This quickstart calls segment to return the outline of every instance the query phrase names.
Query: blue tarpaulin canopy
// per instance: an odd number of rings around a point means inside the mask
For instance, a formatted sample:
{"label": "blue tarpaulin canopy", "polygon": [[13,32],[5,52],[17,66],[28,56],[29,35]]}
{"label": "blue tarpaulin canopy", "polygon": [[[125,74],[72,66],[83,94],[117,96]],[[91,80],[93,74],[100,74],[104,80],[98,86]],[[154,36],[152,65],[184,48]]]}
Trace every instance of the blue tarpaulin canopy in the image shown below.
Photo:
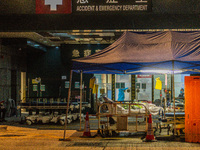
{"label": "blue tarpaulin canopy", "polygon": [[109,46],[101,51],[87,57],[77,59],[73,59],[72,70],[77,71],[81,70],[85,73],[90,73],[113,74],[139,74],[144,73],[144,74],[161,72],[162,73],[169,73],[172,71],[179,73],[185,73],[189,74],[198,72],[200,68],[200,32],[198,31],[183,32],[175,31],[160,31],[158,32],[124,32],[123,34],[119,39]]}
{"label": "blue tarpaulin canopy", "polygon": [[158,32],[124,32],[122,36],[119,39],[109,46],[101,51],[87,57],[77,59],[73,59],[73,63],[72,67],[73,71],[81,71],[81,73],[89,73],[112,74],[143,74],[168,73],[172,73],[172,86],[174,113],[174,129],[176,134],[175,102],[174,77],[174,73],[183,73],[188,74],[200,72],[200,32],[198,31],[186,32],[168,31]]}

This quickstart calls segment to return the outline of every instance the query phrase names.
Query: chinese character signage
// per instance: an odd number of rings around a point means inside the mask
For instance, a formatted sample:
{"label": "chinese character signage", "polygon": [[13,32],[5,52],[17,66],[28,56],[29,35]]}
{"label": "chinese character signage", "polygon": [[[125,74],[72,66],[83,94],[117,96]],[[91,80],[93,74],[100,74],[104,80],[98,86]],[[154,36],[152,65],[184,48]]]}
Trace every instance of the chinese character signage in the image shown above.
{"label": "chinese character signage", "polygon": [[91,50],[87,49],[89,50],[84,50],[84,57],[86,57],[90,55],[91,55]]}
{"label": "chinese character signage", "polygon": [[[91,54],[96,53],[102,50],[99,49],[95,50],[87,49],[83,50],[79,49],[81,50],[75,49],[73,50],[72,51],[72,58],[86,57],[91,55]],[[82,53],[83,53],[83,55],[79,55]],[[93,50],[93,53],[92,52]]]}
{"label": "chinese character signage", "polygon": [[36,0],[36,14],[70,14],[72,10],[72,7],[71,0]]}
{"label": "chinese character signage", "polygon": [[77,3],[84,4],[88,3],[88,0],[77,0]]}
{"label": "chinese character signage", "polygon": [[109,13],[116,12],[145,12],[153,10],[151,8],[151,6],[152,0],[76,0],[74,1],[73,2],[73,12],[75,12],[81,14],[89,13],[94,12],[98,13],[107,12],[111,12]]}
{"label": "chinese character signage", "polygon": [[94,51],[96,52],[95,53],[102,51],[99,49]]}
{"label": "chinese character signage", "polygon": [[72,51],[72,57],[80,57],[80,53],[79,50],[75,49]]}
{"label": "chinese character signage", "polygon": [[[152,9],[152,0],[1,0],[0,11],[1,14],[85,14],[89,14],[93,13],[98,14],[107,12],[115,14],[118,12],[120,13],[116,15],[118,15],[124,12],[142,12],[151,11]],[[161,6],[165,6],[165,2],[163,2]]]}

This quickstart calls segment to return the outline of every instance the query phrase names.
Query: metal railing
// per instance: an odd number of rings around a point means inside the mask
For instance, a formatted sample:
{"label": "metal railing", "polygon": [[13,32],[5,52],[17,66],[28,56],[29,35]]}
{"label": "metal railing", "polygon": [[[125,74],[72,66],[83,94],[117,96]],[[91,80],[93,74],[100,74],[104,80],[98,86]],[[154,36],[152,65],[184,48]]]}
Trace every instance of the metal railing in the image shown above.
{"label": "metal railing", "polygon": [[[146,118],[146,122],[145,133],[147,130],[147,120],[149,112],[147,108],[144,104],[136,103],[104,103],[99,105],[98,113],[96,115],[98,119],[98,130],[100,130],[100,128],[101,122],[100,124],[101,117],[107,117],[107,125],[109,123],[109,119],[108,118],[111,117],[136,117],[136,130],[134,131],[138,131],[138,120],[137,122],[138,116],[142,116]],[[137,105],[143,106],[141,107],[145,108],[145,112],[140,112],[139,108],[138,110],[138,114],[137,111],[133,111],[131,108],[131,106],[139,106]],[[109,110],[105,112],[101,112],[102,108],[104,107],[107,106],[107,110]],[[121,105],[127,105],[128,107],[128,109],[124,109]]]}

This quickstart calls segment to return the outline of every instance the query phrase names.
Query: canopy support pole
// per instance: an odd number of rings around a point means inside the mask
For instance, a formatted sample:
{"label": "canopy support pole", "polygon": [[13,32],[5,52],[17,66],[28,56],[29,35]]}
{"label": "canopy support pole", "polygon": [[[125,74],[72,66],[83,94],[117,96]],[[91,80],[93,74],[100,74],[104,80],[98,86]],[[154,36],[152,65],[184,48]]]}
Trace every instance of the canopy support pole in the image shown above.
{"label": "canopy support pole", "polygon": [[163,106],[162,101],[162,88],[160,91],[160,95],[161,107]]}
{"label": "canopy support pole", "polygon": [[165,94],[164,107],[164,119],[166,116],[165,117],[166,109],[167,104],[166,106],[167,98],[167,74],[165,74]]}
{"label": "canopy support pole", "polygon": [[[68,95],[67,104],[66,115],[64,129],[64,135],[63,140],[67,140],[67,139],[65,139],[66,134],[67,120],[69,107],[69,103],[71,95],[71,88],[72,76],[73,72],[74,71],[70,70],[70,79],[69,84]],[[71,139],[68,139],[68,141],[69,140]]]}
{"label": "canopy support pole", "polygon": [[95,83],[96,88],[95,86],[96,94],[96,112],[98,112],[98,107],[99,109],[98,104],[99,106],[97,99],[98,96],[97,93],[98,92],[96,84]]}
{"label": "canopy support pole", "polygon": [[81,69],[80,80],[80,113],[79,117],[80,121],[80,129],[78,130],[81,130],[81,123],[82,119],[81,121],[82,108],[82,83],[83,73]]}
{"label": "canopy support pole", "polygon": [[172,65],[173,69],[172,74],[172,84],[173,90],[172,88],[173,92],[172,90],[173,98],[173,102],[174,116],[174,131],[173,135],[177,134],[176,133],[176,123],[175,110],[175,90],[174,77],[174,61],[172,61]]}

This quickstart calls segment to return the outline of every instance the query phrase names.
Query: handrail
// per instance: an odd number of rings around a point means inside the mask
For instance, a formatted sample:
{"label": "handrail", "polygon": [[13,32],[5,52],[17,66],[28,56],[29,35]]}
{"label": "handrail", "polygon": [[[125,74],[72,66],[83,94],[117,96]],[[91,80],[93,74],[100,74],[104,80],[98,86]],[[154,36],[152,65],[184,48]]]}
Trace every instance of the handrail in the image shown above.
{"label": "handrail", "polygon": [[[115,103],[103,103],[99,105],[99,108],[98,113],[101,114],[100,111],[102,106],[106,105],[110,105],[110,104],[114,105],[115,109],[116,107],[115,111],[115,114],[117,114],[117,105],[125,105],[123,104],[129,105],[129,110],[128,108],[129,112],[128,114],[130,114],[131,110],[131,105],[142,105],[145,109],[145,114],[148,113],[150,113],[146,106],[144,104],[138,103],[119,103],[113,102]],[[112,115],[111,113],[110,115]]]}
{"label": "handrail", "polygon": [[[126,117],[136,115],[136,132],[137,130],[137,119],[138,113],[132,113],[131,112],[131,105],[140,105],[144,107],[145,109],[145,113],[139,113],[141,115],[145,115],[146,119],[149,113],[150,113],[146,106],[144,104],[138,103],[120,103],[114,102],[112,103],[103,103],[99,105],[98,112],[96,115],[98,118],[98,130],[100,130],[100,120],[101,116],[108,116],[106,117],[111,116],[128,116]],[[124,104],[128,105],[128,113],[118,113],[117,109],[118,109],[117,105],[124,105]],[[109,113],[101,113],[101,109],[103,105],[104,106],[105,105],[107,105],[108,107]],[[147,118],[146,121],[146,130],[144,131],[147,131]],[[113,112],[113,106],[115,110]],[[107,122],[108,124],[108,120],[107,118]],[[123,108],[124,110],[123,106],[121,109]],[[110,107],[108,106],[110,105]],[[110,108],[110,111],[109,109]]]}

